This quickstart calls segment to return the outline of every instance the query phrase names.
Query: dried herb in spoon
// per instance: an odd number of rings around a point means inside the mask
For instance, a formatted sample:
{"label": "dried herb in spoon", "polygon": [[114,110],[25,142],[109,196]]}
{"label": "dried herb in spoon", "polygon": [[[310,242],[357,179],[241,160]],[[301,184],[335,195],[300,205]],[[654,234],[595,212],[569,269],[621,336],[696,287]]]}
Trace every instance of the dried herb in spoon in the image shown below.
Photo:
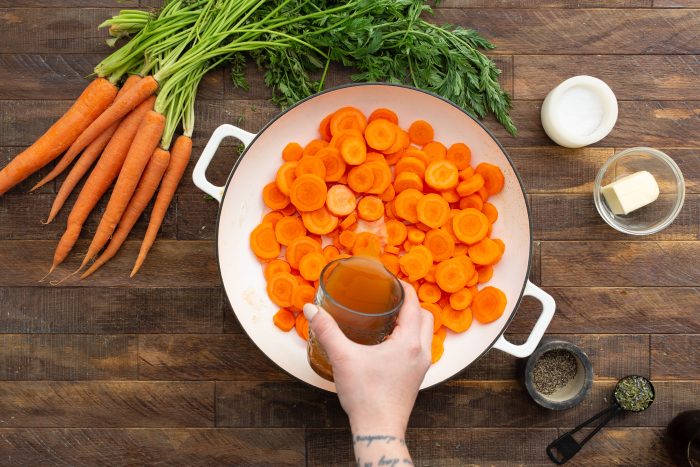
{"label": "dried herb in spoon", "polygon": [[621,408],[628,411],[638,412],[644,410],[650,406],[654,398],[654,392],[652,387],[647,379],[639,376],[628,376],[619,381],[615,389],[614,396]]}

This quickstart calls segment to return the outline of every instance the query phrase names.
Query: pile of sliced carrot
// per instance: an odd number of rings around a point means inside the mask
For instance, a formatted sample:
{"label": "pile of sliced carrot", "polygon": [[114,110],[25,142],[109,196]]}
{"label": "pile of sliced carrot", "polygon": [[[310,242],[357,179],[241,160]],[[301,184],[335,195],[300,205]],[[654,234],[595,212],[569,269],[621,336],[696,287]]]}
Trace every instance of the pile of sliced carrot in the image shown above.
{"label": "pile of sliced carrot", "polygon": [[496,287],[486,286],[505,250],[505,244],[499,239],[491,239],[492,226],[498,219],[498,210],[487,199],[503,190],[504,176],[497,166],[486,163],[471,167],[471,149],[463,142],[447,147],[434,139],[434,128],[424,120],[413,121],[406,132],[399,124],[397,115],[389,109],[379,108],[367,117],[355,107],[343,107],[322,120],[319,127],[320,136],[303,147],[297,142],[289,142],[282,151],[282,163],[274,180],[263,188],[263,201],[270,210],[250,235],[251,249],[263,264],[269,298],[280,308],[273,317],[274,324],[285,332],[294,328],[303,339],[308,339],[308,325],[301,310],[304,303],[313,301],[321,271],[328,262],[337,258],[361,255],[376,257],[390,271],[414,287],[424,310],[434,315],[433,363],[441,358],[447,329],[455,333],[467,332],[474,319],[482,323],[494,322],[503,314],[506,304],[505,294]]}

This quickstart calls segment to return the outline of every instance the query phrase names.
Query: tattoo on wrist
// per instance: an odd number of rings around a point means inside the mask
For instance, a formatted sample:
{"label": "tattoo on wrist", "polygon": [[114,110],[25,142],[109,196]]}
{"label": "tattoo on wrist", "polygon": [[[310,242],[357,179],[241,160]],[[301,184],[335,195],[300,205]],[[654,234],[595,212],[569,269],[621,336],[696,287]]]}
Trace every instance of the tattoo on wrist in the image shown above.
{"label": "tattoo on wrist", "polygon": [[[409,466],[414,466],[413,462],[408,458],[404,458],[400,463],[400,459],[397,457],[387,457],[383,454],[376,465],[379,466],[388,466],[393,467],[398,465]],[[364,462],[358,458],[356,460],[356,467],[374,467],[374,462]]]}
{"label": "tattoo on wrist", "polygon": [[353,437],[353,444],[361,443],[365,443],[366,447],[370,447],[373,442],[382,442],[385,444],[389,444],[393,442],[398,442],[402,445],[406,444],[404,438],[399,438],[395,436],[389,435],[379,435],[357,435]]}

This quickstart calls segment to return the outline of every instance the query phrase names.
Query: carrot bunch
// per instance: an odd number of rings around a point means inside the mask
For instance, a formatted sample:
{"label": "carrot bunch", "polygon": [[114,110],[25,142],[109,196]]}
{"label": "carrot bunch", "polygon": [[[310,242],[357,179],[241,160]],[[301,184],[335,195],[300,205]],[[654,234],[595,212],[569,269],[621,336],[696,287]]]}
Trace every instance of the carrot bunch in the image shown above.
{"label": "carrot bunch", "polygon": [[322,268],[334,259],[359,255],[371,256],[382,262],[388,270],[414,287],[421,301],[422,309],[434,315],[433,362],[440,360],[447,331],[461,333],[469,329],[474,319],[482,323],[494,322],[504,313],[507,298],[500,289],[487,285],[505,250],[505,243],[492,237],[492,227],[498,218],[498,210],[488,199],[503,190],[504,176],[497,166],[487,163],[471,166],[471,150],[465,143],[456,143],[448,147],[435,140],[434,129],[427,121],[417,120],[405,130],[399,126],[398,116],[390,109],[380,108],[366,116],[356,108],[344,107],[322,119],[318,129],[320,137],[303,146],[296,142],[289,142],[282,151],[282,161],[275,178],[262,189],[263,201],[270,210],[250,235],[250,248],[263,264],[269,298],[279,308],[273,317],[274,324],[285,332],[294,328],[303,339],[308,339],[308,325],[301,310],[304,303],[313,302]]}

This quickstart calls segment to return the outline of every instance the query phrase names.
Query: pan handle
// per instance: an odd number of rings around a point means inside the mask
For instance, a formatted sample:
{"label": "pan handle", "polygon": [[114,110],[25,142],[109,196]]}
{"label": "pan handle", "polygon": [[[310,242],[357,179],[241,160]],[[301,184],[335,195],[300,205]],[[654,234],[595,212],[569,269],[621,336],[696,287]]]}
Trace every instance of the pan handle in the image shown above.
{"label": "pan handle", "polygon": [[495,348],[519,358],[524,358],[530,355],[536,348],[544,334],[554,315],[556,307],[554,299],[547,293],[528,280],[523,295],[533,297],[542,303],[542,311],[539,317],[525,343],[520,345],[511,344],[502,334],[498,339],[493,346]]}
{"label": "pan handle", "polygon": [[195,185],[220,203],[223,195],[224,187],[220,187],[212,184],[206,177],[206,171],[222,140],[227,137],[233,137],[238,139],[246,148],[257,135],[229,124],[225,124],[220,126],[215,130],[204,149],[195,166],[193,173],[193,180]]}

